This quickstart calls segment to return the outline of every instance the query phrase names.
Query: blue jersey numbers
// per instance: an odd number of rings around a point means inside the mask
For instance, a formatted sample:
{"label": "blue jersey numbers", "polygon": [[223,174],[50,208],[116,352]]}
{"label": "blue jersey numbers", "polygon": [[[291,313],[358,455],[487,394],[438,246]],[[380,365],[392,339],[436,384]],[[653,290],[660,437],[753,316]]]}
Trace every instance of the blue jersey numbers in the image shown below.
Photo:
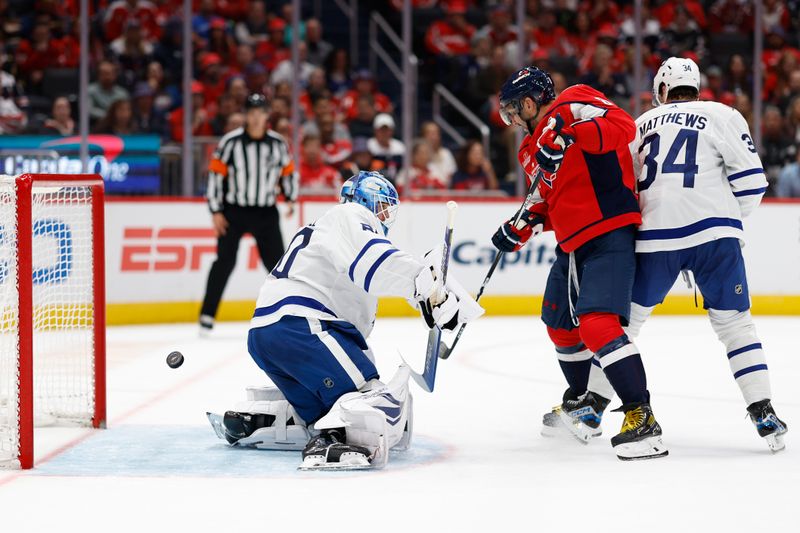
{"label": "blue jersey numbers", "polygon": [[286,251],[270,274],[277,278],[284,278],[288,277],[289,272],[299,252],[309,244],[314,228],[308,225],[297,232],[287,248]]}
{"label": "blue jersey numbers", "polygon": [[[695,178],[699,169],[696,161],[698,138],[699,132],[691,129],[681,129],[676,136],[665,157],[661,170],[662,175],[675,173],[683,175],[683,188],[694,188]],[[639,150],[640,154],[650,144],[650,148],[644,160],[644,164],[646,168],[645,178],[639,181],[639,191],[643,191],[649,188],[655,180],[659,169],[656,159],[660,150],[660,136],[656,133],[644,138]],[[685,146],[683,162],[678,162],[679,155]]]}

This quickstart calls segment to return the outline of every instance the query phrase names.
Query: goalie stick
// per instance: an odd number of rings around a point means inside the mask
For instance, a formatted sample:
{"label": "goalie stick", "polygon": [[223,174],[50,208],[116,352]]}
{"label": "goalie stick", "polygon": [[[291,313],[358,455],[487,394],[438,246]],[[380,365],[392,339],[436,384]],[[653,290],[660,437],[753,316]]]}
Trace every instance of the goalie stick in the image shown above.
{"label": "goalie stick", "polygon": [[[417,373],[409,366],[410,373],[413,380],[424,390],[428,392],[433,392],[435,382],[437,365],[441,349],[446,349],[446,345],[441,340],[441,329],[435,325],[429,330],[424,368],[421,374]],[[449,264],[450,254],[453,235],[454,221],[458,206],[456,202],[448,200],[447,204],[448,216],[444,239],[444,248],[442,256],[441,268],[442,276],[442,285],[445,286]]]}

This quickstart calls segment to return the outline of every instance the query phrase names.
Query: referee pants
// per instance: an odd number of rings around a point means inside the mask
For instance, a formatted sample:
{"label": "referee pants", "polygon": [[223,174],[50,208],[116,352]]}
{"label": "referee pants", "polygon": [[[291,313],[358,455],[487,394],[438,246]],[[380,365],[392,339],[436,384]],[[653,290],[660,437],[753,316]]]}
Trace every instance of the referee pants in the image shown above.
{"label": "referee pants", "polygon": [[269,273],[284,253],[278,209],[274,206],[262,207],[245,207],[226,205],[223,213],[229,224],[226,233],[218,238],[217,247],[217,258],[212,265],[209,273],[205,295],[201,310],[201,316],[215,317],[229,277],[235,266],[240,241],[245,233],[250,233],[255,239],[262,262]]}

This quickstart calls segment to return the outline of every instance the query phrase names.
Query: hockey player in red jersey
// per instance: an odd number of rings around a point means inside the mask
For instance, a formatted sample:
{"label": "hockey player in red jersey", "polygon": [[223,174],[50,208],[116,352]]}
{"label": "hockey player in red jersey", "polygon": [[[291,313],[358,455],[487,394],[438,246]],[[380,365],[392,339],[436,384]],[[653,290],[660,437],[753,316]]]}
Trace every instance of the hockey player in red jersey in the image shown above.
{"label": "hockey player in red jersey", "polygon": [[515,225],[516,215],[498,229],[491,241],[502,252],[518,251],[531,236],[547,230],[554,230],[558,245],[544,295],[542,315],[568,385],[561,404],[544,416],[544,435],[565,427],[583,443],[600,434],[600,419],[610,400],[586,391],[593,363],[602,369],[622,401],[625,418],[620,432],[611,442],[620,460],[662,457],[668,453],[661,440],[661,429],[652,412],[644,367],[638,350],[622,330],[629,317],[635,266],[635,229],[641,222],[629,145],[635,135],[635,123],[629,115],[588,85],[577,85],[567,88],[556,99],[550,75],[536,67],[527,67],[513,74],[500,89],[501,115],[506,125],[516,125],[527,133],[517,154],[530,182],[541,173],[532,206],[525,208]]}

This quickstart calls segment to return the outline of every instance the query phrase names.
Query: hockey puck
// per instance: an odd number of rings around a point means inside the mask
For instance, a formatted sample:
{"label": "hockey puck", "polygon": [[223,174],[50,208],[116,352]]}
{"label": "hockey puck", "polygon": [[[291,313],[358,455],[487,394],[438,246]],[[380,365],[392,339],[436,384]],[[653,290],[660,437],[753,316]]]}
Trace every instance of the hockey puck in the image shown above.
{"label": "hockey puck", "polygon": [[174,369],[179,367],[183,364],[184,360],[183,354],[178,351],[173,351],[167,356],[166,361],[169,367]]}

